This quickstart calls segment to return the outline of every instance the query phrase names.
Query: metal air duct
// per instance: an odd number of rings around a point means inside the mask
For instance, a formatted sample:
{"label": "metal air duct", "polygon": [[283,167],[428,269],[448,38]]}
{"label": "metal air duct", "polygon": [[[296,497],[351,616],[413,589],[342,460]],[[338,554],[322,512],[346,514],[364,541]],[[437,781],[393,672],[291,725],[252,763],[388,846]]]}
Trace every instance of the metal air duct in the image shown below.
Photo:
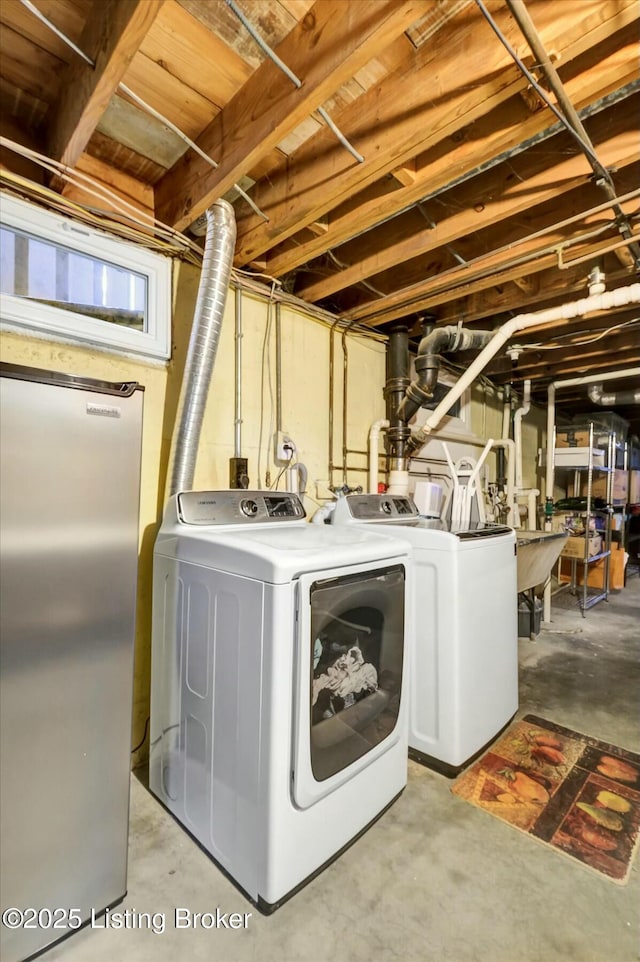
{"label": "metal air duct", "polygon": [[588,389],[588,396],[591,401],[596,404],[608,407],[614,407],[618,405],[627,405],[640,404],[640,388],[608,394],[603,394],[603,387],[602,383],[594,383]]}
{"label": "metal air duct", "polygon": [[169,464],[166,493],[167,499],[179,491],[191,490],[193,483],[201,428],[218,345],[230,278],[236,237],[236,226],[233,206],[220,198],[206,212],[206,235],[202,269],[179,402]]}

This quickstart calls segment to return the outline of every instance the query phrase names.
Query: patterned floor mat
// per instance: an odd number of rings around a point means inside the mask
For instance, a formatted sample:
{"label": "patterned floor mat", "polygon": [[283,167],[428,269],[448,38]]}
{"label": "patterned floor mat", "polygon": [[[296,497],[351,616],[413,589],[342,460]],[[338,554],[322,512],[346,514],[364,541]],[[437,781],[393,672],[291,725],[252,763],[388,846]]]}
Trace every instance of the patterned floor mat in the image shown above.
{"label": "patterned floor mat", "polygon": [[511,725],[485,755],[457,778],[451,789],[453,793],[575,859],[621,885],[627,881],[640,830],[640,756],[532,715],[528,715]]}

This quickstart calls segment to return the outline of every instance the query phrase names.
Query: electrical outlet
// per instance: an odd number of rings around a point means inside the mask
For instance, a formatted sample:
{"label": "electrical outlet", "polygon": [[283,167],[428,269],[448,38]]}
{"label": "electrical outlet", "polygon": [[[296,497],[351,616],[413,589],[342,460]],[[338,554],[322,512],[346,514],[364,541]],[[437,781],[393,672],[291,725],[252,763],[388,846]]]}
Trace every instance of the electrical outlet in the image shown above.
{"label": "electrical outlet", "polygon": [[295,442],[285,433],[279,430],[274,437],[274,458],[277,464],[287,464],[292,460],[296,450]]}

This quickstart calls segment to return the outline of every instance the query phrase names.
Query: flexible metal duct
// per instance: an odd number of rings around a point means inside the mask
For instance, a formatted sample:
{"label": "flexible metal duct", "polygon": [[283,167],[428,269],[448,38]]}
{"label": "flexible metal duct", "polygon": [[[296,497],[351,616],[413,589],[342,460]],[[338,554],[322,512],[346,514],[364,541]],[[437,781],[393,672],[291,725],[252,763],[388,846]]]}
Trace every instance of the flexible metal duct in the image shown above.
{"label": "flexible metal duct", "polygon": [[602,382],[591,385],[588,389],[588,396],[591,401],[596,404],[608,407],[612,407],[618,405],[627,405],[640,404],[640,389],[621,391],[616,393],[604,394]]}
{"label": "flexible metal duct", "polygon": [[207,226],[203,262],[190,340],[180,396],[167,478],[167,498],[178,492],[192,489],[202,422],[218,345],[230,278],[236,235],[235,215],[231,204],[220,198],[206,212]]}

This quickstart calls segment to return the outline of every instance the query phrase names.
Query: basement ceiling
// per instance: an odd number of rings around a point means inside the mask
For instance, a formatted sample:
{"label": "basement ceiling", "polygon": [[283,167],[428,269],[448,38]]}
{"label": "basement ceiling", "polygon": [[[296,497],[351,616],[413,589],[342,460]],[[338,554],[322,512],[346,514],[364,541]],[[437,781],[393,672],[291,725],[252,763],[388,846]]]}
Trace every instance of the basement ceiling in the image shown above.
{"label": "basement ceiling", "polygon": [[[0,97],[3,169],[44,176],[6,143],[33,149],[105,184],[161,222],[183,232],[219,196],[234,200],[238,225],[235,267],[276,277],[286,291],[342,317],[385,332],[400,322],[418,339],[424,322],[496,329],[509,318],[586,296],[590,271],[601,268],[609,290],[635,282],[637,245],[628,242],[638,230],[640,93],[637,0],[423,0],[73,0],[2,0],[0,7]],[[534,398],[543,404],[549,380],[625,369],[640,365],[638,306],[534,327],[515,339],[523,349],[516,365],[503,353],[485,371],[497,383],[533,381]],[[584,389],[558,392],[560,408],[568,414],[593,408]],[[553,111],[569,117],[567,103],[582,119],[582,146]],[[49,184],[71,198],[98,203],[60,176]],[[637,406],[617,409],[640,434]],[[77,53],[37,16],[38,11],[82,51]],[[607,382],[606,392],[637,386],[629,379]],[[528,16],[539,44],[538,51],[522,29]],[[267,53],[271,49],[287,68],[288,76]],[[555,81],[544,68],[545,58],[556,71]],[[170,125],[197,144],[198,153]]]}

